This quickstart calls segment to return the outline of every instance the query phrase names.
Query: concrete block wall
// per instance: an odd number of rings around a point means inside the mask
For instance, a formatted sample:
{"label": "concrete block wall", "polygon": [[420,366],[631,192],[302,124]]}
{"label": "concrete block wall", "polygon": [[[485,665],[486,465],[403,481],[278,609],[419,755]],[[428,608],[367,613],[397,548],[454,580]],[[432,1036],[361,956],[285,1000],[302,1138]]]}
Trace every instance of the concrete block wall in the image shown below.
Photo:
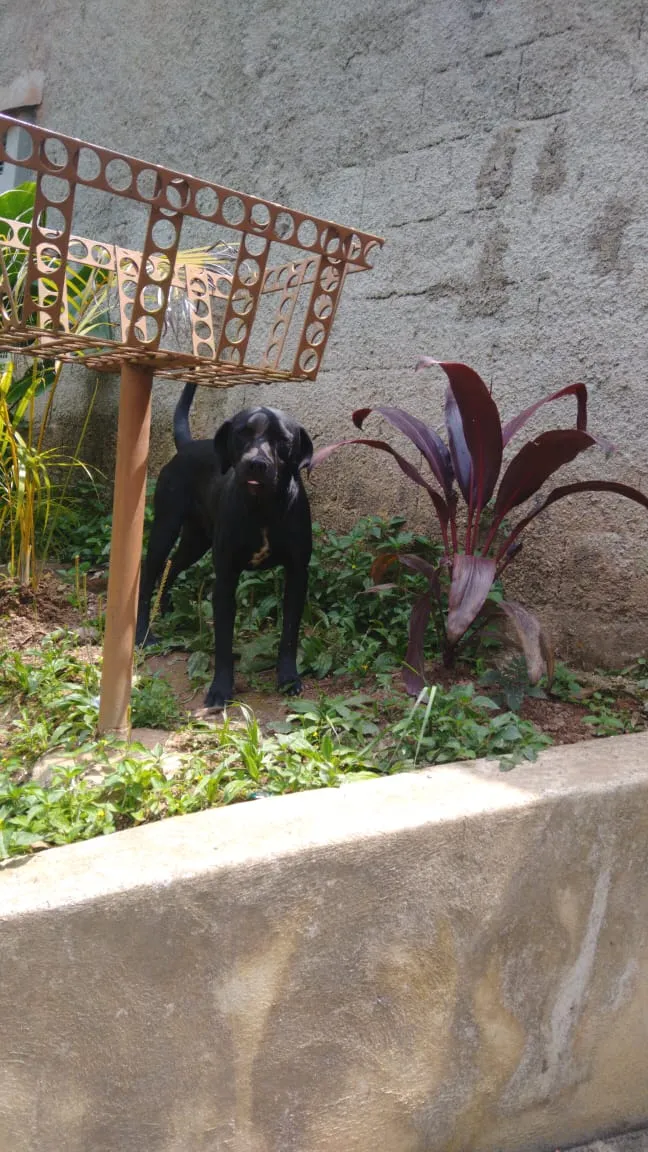
{"label": "concrete block wall", "polygon": [[[195,427],[210,430],[224,415],[261,395],[301,416],[319,444],[349,430],[351,409],[380,402],[401,404],[431,419],[441,419],[442,382],[432,374],[414,377],[412,366],[420,354],[466,360],[490,381],[505,415],[566,382],[582,378],[591,389],[591,424],[620,447],[612,462],[593,452],[571,469],[571,476],[620,478],[648,489],[647,219],[648,31],[643,0],[382,0],[379,5],[360,0],[258,0],[176,4],[52,0],[47,6],[27,0],[3,14],[6,85],[23,72],[42,70],[44,97],[39,119],[50,126],[384,234],[388,242],[375,272],[349,281],[323,371],[315,384],[200,394]],[[564,654],[590,662],[620,663],[644,651],[648,637],[648,536],[645,515],[617,497],[577,498],[558,505],[530,533],[510,589],[547,619]],[[312,484],[316,513],[323,521],[348,523],[361,513],[400,511],[429,523],[429,509],[401,477],[362,451],[328,464]],[[116,388],[107,382],[99,397],[92,453],[98,463],[110,468]],[[161,382],[156,388],[153,462],[160,463],[170,452],[170,416],[177,388]],[[74,378],[56,409],[57,438],[72,439],[88,397],[88,385]],[[128,206],[121,202],[108,217],[105,205],[89,211],[88,228],[108,225],[133,243]]]}
{"label": "concrete block wall", "polygon": [[0,872],[0,1152],[374,1152],[548,1152],[648,1124],[648,738],[645,733],[549,750],[534,764],[504,775],[495,763],[448,765],[385,779],[257,802],[175,819],[14,861]]}

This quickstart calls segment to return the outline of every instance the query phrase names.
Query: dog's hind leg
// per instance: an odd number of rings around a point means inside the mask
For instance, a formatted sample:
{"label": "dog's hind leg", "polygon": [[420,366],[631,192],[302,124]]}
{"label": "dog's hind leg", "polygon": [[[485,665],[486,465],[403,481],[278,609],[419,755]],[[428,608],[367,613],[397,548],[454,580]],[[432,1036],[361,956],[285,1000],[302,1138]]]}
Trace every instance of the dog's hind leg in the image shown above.
{"label": "dog's hind leg", "polygon": [[178,576],[193,565],[209,550],[211,543],[209,538],[199,526],[185,522],[178,545],[173,555],[170,568],[164,582],[160,605],[161,613],[165,614],[170,606],[170,592]]}
{"label": "dog's hind leg", "polygon": [[156,585],[163,573],[165,566],[182,528],[182,516],[179,512],[175,515],[163,518],[156,516],[151,528],[148,545],[141,569],[136,634],[136,645],[155,642],[149,628],[151,603]]}

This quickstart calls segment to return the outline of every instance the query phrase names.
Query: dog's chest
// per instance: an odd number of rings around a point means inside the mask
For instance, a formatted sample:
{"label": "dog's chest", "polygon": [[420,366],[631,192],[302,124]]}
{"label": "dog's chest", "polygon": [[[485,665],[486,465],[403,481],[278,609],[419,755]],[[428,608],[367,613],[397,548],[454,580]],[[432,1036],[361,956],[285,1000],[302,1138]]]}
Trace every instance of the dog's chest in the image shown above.
{"label": "dog's chest", "polygon": [[271,554],[271,548],[268,528],[264,526],[260,531],[260,540],[259,547],[251,554],[249,562],[251,567],[257,568],[269,559]]}

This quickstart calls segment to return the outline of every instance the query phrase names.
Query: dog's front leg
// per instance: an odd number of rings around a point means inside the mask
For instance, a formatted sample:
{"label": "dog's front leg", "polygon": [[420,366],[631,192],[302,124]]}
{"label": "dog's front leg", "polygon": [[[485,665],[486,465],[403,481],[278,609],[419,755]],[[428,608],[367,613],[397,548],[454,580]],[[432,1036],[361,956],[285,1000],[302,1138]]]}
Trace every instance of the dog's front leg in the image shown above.
{"label": "dog's front leg", "polygon": [[236,604],[236,591],[239,573],[226,569],[218,569],[216,575],[213,588],[213,607],[214,649],[215,655],[213,680],[205,699],[205,706],[221,708],[232,701],[234,687],[233,658],[233,638]]}
{"label": "dog's front leg", "polygon": [[297,656],[299,629],[306,599],[308,579],[308,563],[294,562],[285,566],[285,579],[283,605],[283,624],[277,664],[277,682],[279,689],[291,695],[298,695],[303,688],[297,669]]}

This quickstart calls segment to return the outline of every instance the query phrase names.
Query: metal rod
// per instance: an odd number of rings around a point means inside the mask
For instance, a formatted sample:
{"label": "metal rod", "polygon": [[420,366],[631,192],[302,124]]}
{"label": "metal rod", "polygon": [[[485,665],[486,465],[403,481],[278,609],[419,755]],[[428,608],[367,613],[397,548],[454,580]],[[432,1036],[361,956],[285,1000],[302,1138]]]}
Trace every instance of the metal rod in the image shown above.
{"label": "metal rod", "polygon": [[128,729],[128,710],[130,701],[147,475],[153,370],[149,368],[124,362],[121,371],[113,515],[98,731],[104,733],[111,731],[126,733]]}

